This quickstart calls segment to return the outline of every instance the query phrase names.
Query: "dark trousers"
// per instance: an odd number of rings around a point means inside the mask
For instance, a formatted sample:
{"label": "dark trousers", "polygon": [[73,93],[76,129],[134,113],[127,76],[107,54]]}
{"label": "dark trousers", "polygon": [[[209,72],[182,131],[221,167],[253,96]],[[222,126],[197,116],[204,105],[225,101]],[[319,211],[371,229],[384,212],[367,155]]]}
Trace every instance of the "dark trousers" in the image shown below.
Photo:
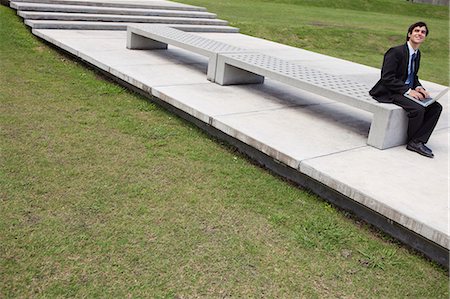
{"label": "dark trousers", "polygon": [[402,107],[407,113],[408,118],[409,118],[407,135],[408,137],[408,141],[416,141],[426,143],[429,139],[436,125],[442,110],[442,106],[437,102],[435,102],[427,107],[424,107],[407,98],[402,95],[395,95],[393,98],[394,105],[395,104]]}

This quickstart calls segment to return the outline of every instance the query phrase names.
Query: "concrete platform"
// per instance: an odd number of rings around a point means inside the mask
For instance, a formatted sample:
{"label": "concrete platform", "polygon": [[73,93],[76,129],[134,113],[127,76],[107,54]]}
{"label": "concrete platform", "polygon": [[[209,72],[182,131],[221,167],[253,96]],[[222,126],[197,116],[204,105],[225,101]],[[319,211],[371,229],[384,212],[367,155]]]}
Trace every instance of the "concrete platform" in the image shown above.
{"label": "concrete platform", "polygon": [[66,29],[89,30],[126,30],[128,25],[136,25],[137,23],[166,24],[185,31],[206,32],[226,32],[233,33],[238,32],[238,28],[227,26],[228,22],[216,19],[216,15],[207,12],[205,8],[192,6],[164,0],[108,0],[102,1],[80,0],[15,0],[10,2],[10,7],[17,10],[17,14],[23,18],[26,25],[36,29]]}
{"label": "concrete platform", "polygon": [[201,18],[179,17],[166,16],[162,17],[158,16],[147,16],[125,15],[101,14],[68,13],[52,12],[41,12],[19,11],[18,15],[25,19],[36,20],[50,20],[73,21],[90,21],[113,22],[142,23],[180,24],[209,25],[224,26],[229,23],[223,20],[208,18]]}
{"label": "concrete platform", "polygon": [[[83,30],[108,30],[125,31],[128,25],[137,25],[143,23],[114,22],[106,22],[84,21],[72,21],[50,20],[41,20],[27,19],[24,23],[34,29],[57,29],[72,30],[76,29]],[[234,27],[228,26],[183,24],[175,24],[168,22],[164,23],[174,28],[190,32],[209,32],[232,33],[237,32],[240,30]]]}
{"label": "concrete platform", "polygon": [[17,2],[11,2],[10,7],[20,11],[54,12],[75,13],[98,14],[127,15],[144,16],[159,16],[180,17],[203,18],[216,18],[216,14],[203,11],[182,10],[144,9],[139,8],[113,7],[100,7],[94,6],[72,5],[38,3]]}
{"label": "concrete platform", "polygon": [[10,2],[42,3],[52,4],[75,5],[91,6],[102,7],[117,7],[121,8],[124,7],[133,8],[156,9],[164,9],[168,10],[173,9],[177,10],[184,9],[182,10],[201,11],[206,11],[205,8],[185,4],[162,0],[14,0]]}
{"label": "concrete platform", "polygon": [[[449,207],[448,203],[449,187],[449,117],[448,96],[440,102],[444,107],[443,114],[428,145],[434,150],[436,158],[429,159],[408,151],[402,146],[381,151],[366,144],[372,114],[333,101],[329,98],[320,97],[269,79],[261,85],[222,86],[209,82],[206,78],[207,61],[204,57],[170,46],[168,50],[126,50],[126,32],[116,31],[40,30],[32,29],[34,34],[86,61],[126,84],[133,86],[206,129],[210,130],[248,152],[255,159],[264,160],[263,164],[322,195],[328,200],[354,212],[367,221],[377,226],[448,268],[449,239]],[[297,62],[322,71],[344,76],[371,85],[377,81],[380,70],[366,66],[236,33],[195,33],[206,37],[245,48],[256,50]],[[432,94],[446,87],[429,82],[421,81]]]}

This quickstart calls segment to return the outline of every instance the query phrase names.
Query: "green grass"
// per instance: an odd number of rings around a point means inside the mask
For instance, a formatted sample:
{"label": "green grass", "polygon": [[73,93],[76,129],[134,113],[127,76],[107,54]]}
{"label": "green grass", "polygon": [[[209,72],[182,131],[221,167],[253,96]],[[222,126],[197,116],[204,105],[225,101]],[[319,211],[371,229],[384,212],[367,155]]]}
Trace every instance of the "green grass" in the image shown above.
{"label": "green grass", "polygon": [[425,21],[430,29],[430,34],[421,48],[422,54],[420,78],[449,86],[449,30],[448,7],[413,3],[402,0],[335,0],[226,0],[220,1],[198,0],[181,0],[181,2],[206,7],[210,11],[218,14],[218,17],[229,21],[231,25],[240,28],[242,33],[251,35],[293,46],[375,67],[381,68],[384,53],[390,47],[404,43],[409,25],[420,20]]}
{"label": "green grass", "polygon": [[59,297],[142,297],[163,298],[220,297],[321,298],[325,297],[448,298],[448,272],[373,229],[306,192],[254,165],[226,145],[210,138],[194,126],[170,114],[147,100],[120,87],[42,43],[29,32],[12,10],[0,5],[0,209],[0,298]]}

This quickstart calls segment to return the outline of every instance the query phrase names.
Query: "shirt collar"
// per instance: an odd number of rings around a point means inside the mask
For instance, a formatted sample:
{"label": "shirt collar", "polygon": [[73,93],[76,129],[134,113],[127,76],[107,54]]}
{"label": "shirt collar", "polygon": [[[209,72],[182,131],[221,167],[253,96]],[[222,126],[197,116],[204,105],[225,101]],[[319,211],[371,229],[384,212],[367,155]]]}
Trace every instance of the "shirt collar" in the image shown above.
{"label": "shirt collar", "polygon": [[409,56],[412,56],[414,52],[416,54],[417,54],[418,48],[417,50],[413,50],[415,49],[410,45],[409,40],[407,43],[409,51]]}

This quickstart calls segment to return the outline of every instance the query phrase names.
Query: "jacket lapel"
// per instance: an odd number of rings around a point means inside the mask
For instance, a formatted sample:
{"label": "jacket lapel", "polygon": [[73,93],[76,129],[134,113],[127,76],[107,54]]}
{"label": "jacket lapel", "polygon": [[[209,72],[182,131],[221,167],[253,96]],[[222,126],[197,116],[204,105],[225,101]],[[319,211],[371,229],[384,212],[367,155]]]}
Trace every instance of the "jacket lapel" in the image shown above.
{"label": "jacket lapel", "polygon": [[403,48],[403,62],[402,79],[403,81],[407,81],[406,80],[408,76],[409,55],[409,49],[407,44],[406,42]]}
{"label": "jacket lapel", "polygon": [[416,57],[414,63],[414,73],[417,74],[419,66],[420,58],[420,50],[417,50],[416,55]]}

